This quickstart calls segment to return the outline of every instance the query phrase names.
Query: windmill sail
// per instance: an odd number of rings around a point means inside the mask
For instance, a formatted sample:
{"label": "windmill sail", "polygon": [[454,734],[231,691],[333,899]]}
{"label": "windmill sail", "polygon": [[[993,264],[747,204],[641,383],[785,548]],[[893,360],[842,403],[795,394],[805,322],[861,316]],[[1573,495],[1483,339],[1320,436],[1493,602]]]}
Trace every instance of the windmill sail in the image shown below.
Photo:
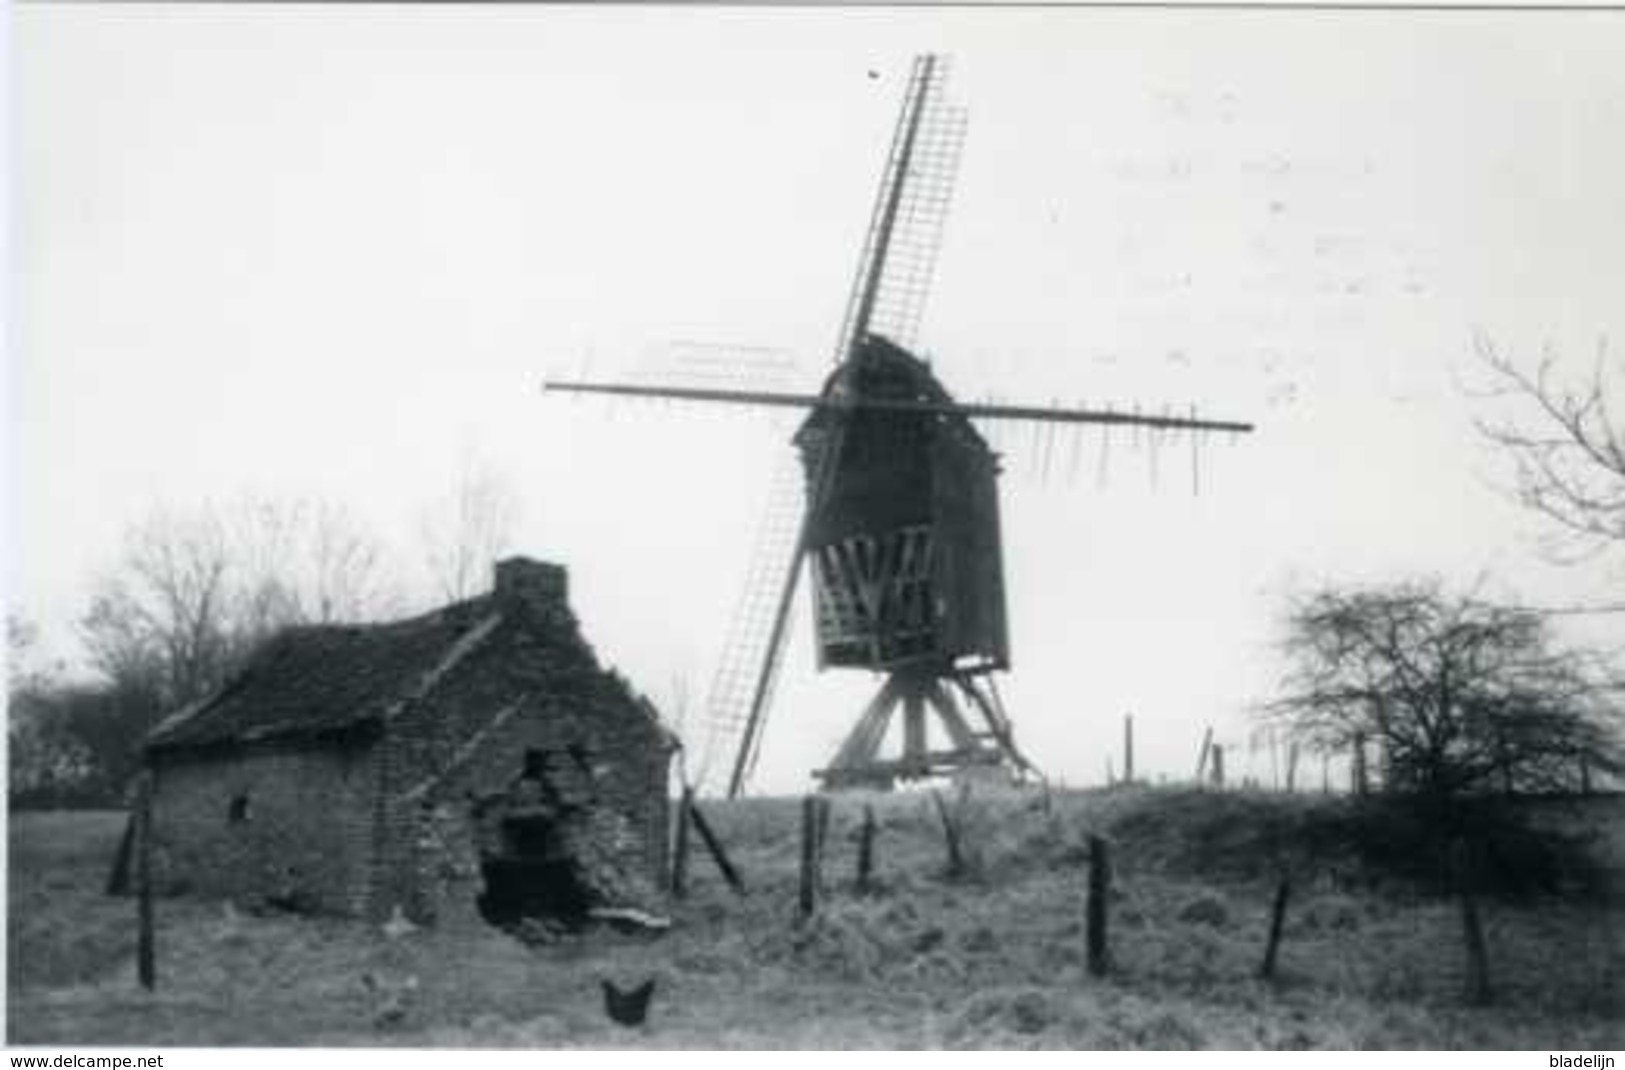
{"label": "windmill sail", "polygon": [[[785,452],[777,465],[766,508],[758,526],[745,577],[706,702],[705,736],[695,785],[704,790],[719,763],[730,760],[741,751],[761,668],[767,666],[767,695],[770,700],[782,663],[784,643],[770,646],[784,564],[795,550],[802,513],[801,474],[792,454]],[[754,758],[754,746],[744,765],[747,773]]]}
{"label": "windmill sail", "polygon": [[[859,263],[835,355],[837,367],[858,353],[877,322],[913,337],[934,267],[965,128],[965,113],[946,103],[947,64],[943,57],[927,54],[916,58]],[[791,610],[807,550],[812,518],[831,489],[841,451],[842,430],[836,426],[822,455],[809,471],[807,505],[787,561],[759,675],[746,718],[728,790],[729,798],[740,794],[760,746],[761,733],[788,634]]]}
{"label": "windmill sail", "polygon": [[913,345],[932,280],[967,127],[967,112],[949,101],[947,94],[949,63],[945,56],[923,55],[916,58],[860,257],[835,353],[835,362],[844,361],[868,333],[879,333],[905,346]]}

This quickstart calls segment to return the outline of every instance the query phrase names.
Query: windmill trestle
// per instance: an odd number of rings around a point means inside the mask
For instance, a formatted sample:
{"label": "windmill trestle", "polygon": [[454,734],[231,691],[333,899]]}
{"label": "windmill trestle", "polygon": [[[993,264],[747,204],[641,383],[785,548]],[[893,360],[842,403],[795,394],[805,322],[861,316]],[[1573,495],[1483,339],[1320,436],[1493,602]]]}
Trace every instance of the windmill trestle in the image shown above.
{"label": "windmill trestle", "polygon": [[[1010,723],[994,690],[981,686],[976,673],[930,662],[898,669],[890,674],[826,769],[813,772],[826,789],[891,789],[898,782],[959,773],[967,769],[1009,767],[1012,773],[1032,767],[1014,747]],[[878,755],[897,711],[902,710],[902,749],[899,757],[885,760]],[[946,735],[947,747],[931,748],[928,727],[933,714]],[[981,727],[975,727],[955,699],[956,691],[976,713]]]}

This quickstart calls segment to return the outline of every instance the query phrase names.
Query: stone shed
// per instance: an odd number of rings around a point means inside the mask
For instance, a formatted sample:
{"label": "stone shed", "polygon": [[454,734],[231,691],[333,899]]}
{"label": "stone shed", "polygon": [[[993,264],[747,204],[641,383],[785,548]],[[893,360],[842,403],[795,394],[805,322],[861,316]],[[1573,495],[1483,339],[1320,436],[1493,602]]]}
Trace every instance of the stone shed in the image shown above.
{"label": "stone shed", "polygon": [[214,694],[160,722],[146,741],[152,794],[152,870],[159,893],[228,897],[241,903],[381,919],[399,910],[415,922],[433,924],[482,918],[500,924],[540,915],[581,913],[593,908],[656,910],[666,864],[669,763],[676,743],[646,701],[599,663],[569,607],[565,569],[523,558],[498,561],[491,593],[410,619],[376,625],[291,627],[274,637]]}

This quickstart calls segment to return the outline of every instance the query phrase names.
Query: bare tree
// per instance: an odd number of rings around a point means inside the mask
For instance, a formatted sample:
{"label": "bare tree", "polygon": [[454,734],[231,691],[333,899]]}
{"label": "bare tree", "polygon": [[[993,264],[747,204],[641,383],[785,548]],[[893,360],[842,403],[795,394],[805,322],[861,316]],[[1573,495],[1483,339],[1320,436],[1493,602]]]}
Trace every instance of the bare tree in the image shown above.
{"label": "bare tree", "polygon": [[94,668],[120,686],[155,686],[167,707],[186,703],[216,687],[244,653],[284,625],[364,618],[382,602],[381,549],[342,508],[317,502],[245,498],[224,509],[209,503],[187,513],[160,508],[128,531],[119,564],[99,581],[80,628]]}
{"label": "bare tree", "polygon": [[1322,590],[1297,601],[1288,614],[1283,649],[1290,667],[1282,683],[1282,696],[1264,707],[1265,715],[1285,725],[1293,739],[1322,752],[1342,751],[1366,739],[1383,749],[1390,788],[1438,800],[1491,791],[1570,789],[1590,771],[1620,771],[1618,713],[1609,696],[1618,689],[1599,656],[1554,647],[1543,614],[1444,594],[1436,583],[1411,583],[1367,590]]}
{"label": "bare tree", "polygon": [[309,592],[305,610],[306,619],[323,623],[364,618],[385,609],[395,598],[391,583],[386,579],[383,552],[379,543],[364,532],[348,511],[341,504],[317,503],[311,520],[307,552],[302,555],[307,577],[305,589]]}
{"label": "bare tree", "polygon": [[465,462],[450,493],[432,503],[423,514],[420,525],[429,579],[438,595],[451,602],[472,597],[487,586],[492,562],[509,550],[520,515],[519,500],[511,484],[492,469]]}
{"label": "bare tree", "polygon": [[219,684],[230,658],[228,573],[230,557],[226,528],[212,507],[187,515],[160,508],[127,531],[119,566],[99,581],[90,608],[81,621],[81,631],[93,665],[115,684],[157,677],[163,699],[172,705],[188,702]]}
{"label": "bare tree", "polygon": [[1474,340],[1478,358],[1492,380],[1487,390],[1475,391],[1490,402],[1493,412],[1474,421],[1481,435],[1509,460],[1514,478],[1512,494],[1519,503],[1549,520],[1562,537],[1550,548],[1560,556],[1573,559],[1625,547],[1625,414],[1616,410],[1625,400],[1625,365],[1609,355],[1605,339],[1599,343],[1589,374],[1577,378],[1560,374],[1557,354],[1548,348],[1531,369],[1501,353],[1486,337]]}
{"label": "bare tree", "polygon": [[230,513],[234,564],[233,631],[252,642],[290,624],[364,620],[383,610],[391,600],[381,545],[339,504],[320,500],[255,497],[241,500]]}

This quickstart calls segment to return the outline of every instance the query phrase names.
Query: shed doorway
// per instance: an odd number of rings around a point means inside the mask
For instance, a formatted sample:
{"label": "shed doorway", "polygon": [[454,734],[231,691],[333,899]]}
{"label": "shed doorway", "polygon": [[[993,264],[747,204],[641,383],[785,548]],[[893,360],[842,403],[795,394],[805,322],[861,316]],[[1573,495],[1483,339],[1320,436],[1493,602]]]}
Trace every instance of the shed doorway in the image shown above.
{"label": "shed doorway", "polygon": [[591,893],[578,879],[577,870],[564,847],[557,823],[549,814],[511,814],[499,818],[499,850],[480,859],[484,890],[477,903],[482,917],[492,925],[508,928],[522,924],[527,919],[545,919],[573,925],[583,923],[593,903]]}

